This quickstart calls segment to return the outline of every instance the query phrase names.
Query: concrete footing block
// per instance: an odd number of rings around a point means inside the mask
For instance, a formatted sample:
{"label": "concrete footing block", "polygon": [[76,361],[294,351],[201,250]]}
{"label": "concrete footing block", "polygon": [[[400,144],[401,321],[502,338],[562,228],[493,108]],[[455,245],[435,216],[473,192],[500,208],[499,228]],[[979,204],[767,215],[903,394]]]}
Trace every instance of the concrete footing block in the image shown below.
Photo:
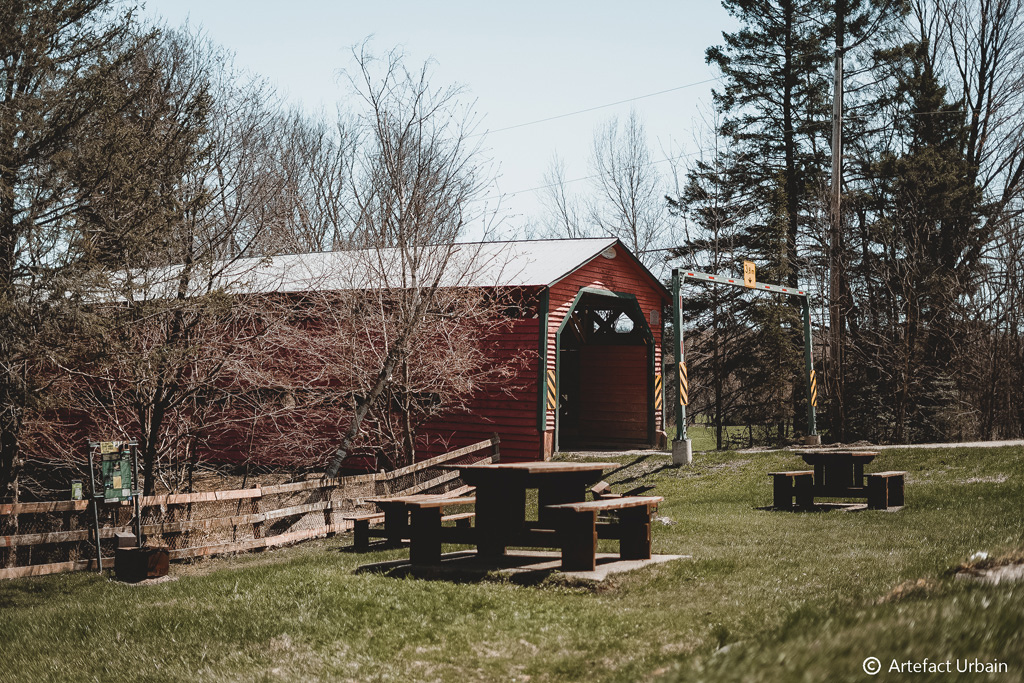
{"label": "concrete footing block", "polygon": [[682,439],[672,441],[672,454],[673,464],[682,465],[688,465],[692,464],[693,457],[692,450],[692,440],[688,439]]}
{"label": "concrete footing block", "polygon": [[814,446],[821,445],[821,439],[820,435],[804,435],[804,445],[810,446]]}

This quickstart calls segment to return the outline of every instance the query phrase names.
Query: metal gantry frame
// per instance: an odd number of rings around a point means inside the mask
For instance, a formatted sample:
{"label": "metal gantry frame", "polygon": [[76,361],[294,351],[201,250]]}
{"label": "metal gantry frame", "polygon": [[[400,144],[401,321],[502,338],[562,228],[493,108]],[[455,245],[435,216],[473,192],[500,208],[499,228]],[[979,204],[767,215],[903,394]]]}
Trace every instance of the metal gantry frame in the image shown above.
{"label": "metal gantry frame", "polygon": [[751,284],[745,283],[743,278],[733,278],[692,271],[681,270],[677,268],[672,271],[673,317],[675,329],[675,352],[677,379],[679,391],[675,401],[677,430],[675,441],[686,441],[686,409],[689,394],[688,375],[683,352],[682,323],[682,288],[687,279],[716,284],[730,285],[762,292],[778,293],[799,298],[801,303],[804,338],[805,375],[808,400],[807,405],[807,420],[808,436],[817,437],[816,420],[817,384],[814,370],[808,293],[803,290],[758,282]]}

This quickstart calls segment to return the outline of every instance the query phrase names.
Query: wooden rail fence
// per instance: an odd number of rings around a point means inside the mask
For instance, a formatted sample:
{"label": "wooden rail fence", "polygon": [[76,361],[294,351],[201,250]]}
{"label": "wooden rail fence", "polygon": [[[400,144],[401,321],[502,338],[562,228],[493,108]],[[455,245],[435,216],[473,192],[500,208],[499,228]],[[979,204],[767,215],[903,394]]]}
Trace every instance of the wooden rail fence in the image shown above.
{"label": "wooden rail fence", "polygon": [[[350,530],[352,524],[341,517],[362,505],[366,498],[448,490],[459,487],[458,471],[437,469],[439,465],[457,461],[498,462],[500,440],[496,433],[493,438],[388,472],[231,490],[149,496],[141,498],[143,536],[149,545],[168,547],[171,559],[182,559],[267,548]],[[7,528],[30,529],[34,532],[0,536],[0,579],[40,575],[97,568],[92,502],[70,500],[0,504],[0,521],[7,521]],[[134,531],[131,507],[101,506],[100,541],[104,549],[104,567],[111,566],[116,533]]]}

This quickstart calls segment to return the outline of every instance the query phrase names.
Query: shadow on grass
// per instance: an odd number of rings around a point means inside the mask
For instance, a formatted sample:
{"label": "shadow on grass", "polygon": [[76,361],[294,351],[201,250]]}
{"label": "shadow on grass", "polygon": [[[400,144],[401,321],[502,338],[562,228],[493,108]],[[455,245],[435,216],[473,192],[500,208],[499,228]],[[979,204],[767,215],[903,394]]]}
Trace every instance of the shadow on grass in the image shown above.
{"label": "shadow on grass", "polygon": [[651,458],[653,454],[650,453],[639,456],[631,462],[623,464],[608,473],[608,476],[612,476],[624,470],[638,465]]}
{"label": "shadow on grass", "polygon": [[[863,503],[817,503],[810,507],[777,508],[772,505],[752,507],[755,510],[782,513],[813,513],[836,512],[860,512],[868,510],[867,505]],[[891,508],[887,511],[895,511],[903,508]]]}
{"label": "shadow on grass", "polygon": [[[658,474],[664,471],[669,470],[680,469],[681,464],[668,463],[649,471],[639,473],[635,475],[616,481],[614,485],[618,486],[627,485]],[[655,488],[655,486],[645,484],[625,492],[625,495],[639,495],[641,491],[646,491]],[[609,478],[631,466],[632,464],[615,470],[609,473]]]}
{"label": "shadow on grass", "polygon": [[[406,559],[372,563],[358,567],[355,573],[369,573],[400,579],[410,578],[456,584],[507,583],[523,586],[545,586],[580,589],[589,592],[605,592],[615,585],[606,577],[599,579],[563,573],[559,568],[560,558],[557,553],[543,555],[535,551],[510,552],[497,561],[480,559],[474,549],[444,553],[440,565],[414,566]],[[610,565],[618,561],[618,557],[599,554],[597,561],[598,571],[604,565]]]}

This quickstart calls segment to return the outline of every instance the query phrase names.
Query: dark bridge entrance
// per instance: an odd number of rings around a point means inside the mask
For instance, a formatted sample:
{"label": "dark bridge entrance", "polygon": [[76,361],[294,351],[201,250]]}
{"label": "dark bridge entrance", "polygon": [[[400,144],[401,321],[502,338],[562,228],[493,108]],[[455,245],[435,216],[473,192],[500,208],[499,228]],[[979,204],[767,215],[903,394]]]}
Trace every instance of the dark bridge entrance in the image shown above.
{"label": "dark bridge entrance", "polygon": [[652,446],[655,440],[654,387],[654,337],[635,296],[588,288],[581,290],[557,333],[557,362],[559,407],[556,420],[556,437],[558,450],[592,448],[631,448]]}

